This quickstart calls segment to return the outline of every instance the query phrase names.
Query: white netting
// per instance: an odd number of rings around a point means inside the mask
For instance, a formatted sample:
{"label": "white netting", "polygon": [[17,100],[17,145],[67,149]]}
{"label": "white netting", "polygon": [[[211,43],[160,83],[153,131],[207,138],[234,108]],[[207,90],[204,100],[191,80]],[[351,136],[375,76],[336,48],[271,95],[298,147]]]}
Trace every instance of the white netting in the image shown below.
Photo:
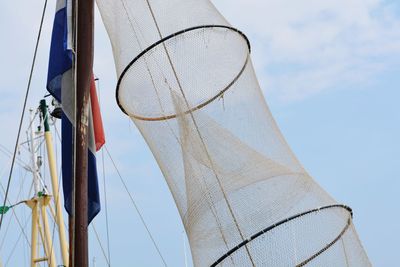
{"label": "white netting", "polygon": [[[165,177],[176,202],[188,235],[195,266],[273,266],[371,266],[351,222],[351,212],[344,207],[336,205],[335,201],[313,181],[295,157],[282,136],[269,110],[257,81],[249,56],[249,45],[244,35],[231,27],[208,0],[97,0],[104,21],[112,43],[119,80],[117,94],[118,103],[137,125],[151,149]],[[318,211],[310,212],[272,228],[264,233],[259,233],[270,226],[295,215],[329,205],[335,206]]]}

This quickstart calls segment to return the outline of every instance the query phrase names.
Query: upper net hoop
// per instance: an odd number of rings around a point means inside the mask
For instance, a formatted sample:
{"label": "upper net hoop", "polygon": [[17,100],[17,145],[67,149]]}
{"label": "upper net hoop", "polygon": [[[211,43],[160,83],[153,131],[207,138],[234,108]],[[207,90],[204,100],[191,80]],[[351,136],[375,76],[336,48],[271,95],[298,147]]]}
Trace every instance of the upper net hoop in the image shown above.
{"label": "upper net hoop", "polygon": [[163,44],[170,39],[175,38],[189,32],[204,29],[216,28],[225,29],[229,30],[238,34],[244,39],[247,45],[248,49],[248,53],[239,72],[237,74],[226,86],[218,90],[217,93],[206,100],[183,112],[183,114],[187,114],[193,112],[202,108],[219,98],[223,96],[223,94],[231,88],[240,77],[244,71],[248,63],[250,58],[251,48],[250,43],[246,35],[242,32],[236,28],[224,25],[203,25],[185,29],[169,35],[165,37],[154,43],[144,50],[138,55],[125,67],[120,76],[117,83],[116,90],[116,100],[118,105],[123,112],[129,116],[136,119],[146,121],[160,121],[172,119],[177,117],[179,115],[174,113],[169,115],[159,116],[145,116],[139,115],[135,113],[129,112],[124,107],[120,98],[120,91],[121,85],[124,79],[129,71],[135,64],[137,62],[147,54],[157,47]]}

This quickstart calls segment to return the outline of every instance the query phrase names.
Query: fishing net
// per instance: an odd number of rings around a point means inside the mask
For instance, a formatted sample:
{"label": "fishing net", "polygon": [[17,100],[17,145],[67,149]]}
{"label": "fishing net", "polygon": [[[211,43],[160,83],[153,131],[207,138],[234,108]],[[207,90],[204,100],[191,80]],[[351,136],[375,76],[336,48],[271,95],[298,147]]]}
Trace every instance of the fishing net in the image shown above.
{"label": "fishing net", "polygon": [[350,208],[340,205],[315,183],[296,158],[280,133],[261,92],[250,58],[250,45],[245,35],[230,25],[208,0],[96,0],[112,44],[118,78],[116,95],[119,106],[136,124],[148,144],[164,175],[178,208],[188,236],[195,266],[363,266],[371,266],[352,224],[352,212]]}

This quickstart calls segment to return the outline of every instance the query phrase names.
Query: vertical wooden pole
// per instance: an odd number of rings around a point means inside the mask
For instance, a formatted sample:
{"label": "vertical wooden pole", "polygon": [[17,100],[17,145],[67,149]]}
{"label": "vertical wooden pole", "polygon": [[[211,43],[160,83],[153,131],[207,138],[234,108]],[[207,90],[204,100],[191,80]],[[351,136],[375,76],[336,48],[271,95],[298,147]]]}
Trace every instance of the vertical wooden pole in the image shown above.
{"label": "vertical wooden pole", "polygon": [[74,267],[88,267],[88,165],[88,143],[89,100],[90,83],[92,74],[93,58],[94,0],[76,0],[76,13],[77,17],[76,28],[76,100],[76,124],[75,129],[76,133],[75,152],[75,206],[74,217],[75,221],[74,226]]}
{"label": "vertical wooden pole", "polygon": [[68,230],[69,246],[69,265],[66,267],[74,266],[74,252],[73,250],[74,246],[74,242],[73,244],[74,238],[73,239],[74,233],[73,234],[74,225],[74,219],[73,215],[70,214],[68,217],[68,226],[69,232]]}
{"label": "vertical wooden pole", "polygon": [[[74,238],[75,226],[74,228],[75,220],[74,216],[75,210],[75,151],[75,136],[73,136],[72,145],[71,143],[72,151],[72,175],[70,183],[71,183],[71,210],[68,216],[68,226],[69,248],[69,267],[74,267]],[[75,52],[76,50],[76,31],[77,17],[76,13],[77,5],[78,0],[71,0],[72,7],[71,9],[72,25],[71,31],[72,29],[72,45]],[[74,93],[73,99],[76,100],[76,52],[72,64],[73,78],[74,82],[73,83],[73,95]],[[75,118],[74,120],[76,123],[76,106],[75,104],[73,110]]]}

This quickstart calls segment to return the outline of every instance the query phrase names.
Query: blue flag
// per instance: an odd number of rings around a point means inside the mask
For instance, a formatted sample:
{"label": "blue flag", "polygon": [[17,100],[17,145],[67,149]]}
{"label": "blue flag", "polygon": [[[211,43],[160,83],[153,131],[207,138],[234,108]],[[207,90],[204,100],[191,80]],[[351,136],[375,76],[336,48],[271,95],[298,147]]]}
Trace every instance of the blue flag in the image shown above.
{"label": "blue flag", "polygon": [[[53,27],[49,63],[47,83],[47,89],[62,105],[63,112],[62,119],[62,170],[64,201],[64,205],[68,213],[72,215],[72,208],[73,158],[73,142],[75,122],[74,116],[75,96],[75,89],[73,75],[72,64],[73,60],[71,36],[71,1],[67,0],[58,0]],[[100,202],[95,153],[104,143],[104,133],[101,135],[94,131],[101,125],[101,117],[99,114],[92,114],[93,110],[99,112],[95,88],[91,88],[91,105],[89,115],[90,115],[88,133],[89,144],[88,147],[88,219],[89,224],[100,211]],[[100,136],[99,140],[95,140],[95,136]],[[92,109],[92,105],[97,107]],[[94,81],[91,86],[94,87]],[[93,115],[96,119],[93,121]]]}

